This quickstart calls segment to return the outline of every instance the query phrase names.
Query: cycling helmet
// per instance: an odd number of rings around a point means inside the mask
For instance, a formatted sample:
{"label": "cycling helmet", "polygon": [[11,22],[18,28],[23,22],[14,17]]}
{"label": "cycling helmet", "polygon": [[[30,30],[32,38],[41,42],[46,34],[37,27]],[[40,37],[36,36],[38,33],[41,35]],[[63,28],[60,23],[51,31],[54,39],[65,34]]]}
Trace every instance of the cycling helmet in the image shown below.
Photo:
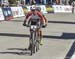
{"label": "cycling helmet", "polygon": [[41,11],[41,7],[37,7],[36,9],[37,11]]}
{"label": "cycling helmet", "polygon": [[30,8],[30,10],[36,10],[36,6],[34,5],[33,4]]}

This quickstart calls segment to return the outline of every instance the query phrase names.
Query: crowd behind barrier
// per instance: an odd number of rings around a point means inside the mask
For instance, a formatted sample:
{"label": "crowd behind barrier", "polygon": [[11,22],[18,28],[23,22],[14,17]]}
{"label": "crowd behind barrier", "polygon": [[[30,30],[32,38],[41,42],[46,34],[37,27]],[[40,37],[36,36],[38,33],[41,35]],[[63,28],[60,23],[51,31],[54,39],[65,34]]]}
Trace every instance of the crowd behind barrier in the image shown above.
{"label": "crowd behind barrier", "polygon": [[65,5],[70,1],[68,0],[21,0],[20,2],[22,3],[20,4],[29,5],[35,4],[40,5],[38,4],[42,5],[51,4],[51,5],[58,4],[56,5],[65,4]]}
{"label": "crowd behind barrier", "polygon": [[[21,17],[26,15],[26,12],[27,14],[30,10],[30,7],[32,6],[21,6],[23,7],[20,6],[18,7],[4,7],[0,8],[0,20],[10,20],[17,17]],[[54,13],[52,14],[57,13],[72,13],[72,6],[68,5],[38,5],[36,6],[41,8],[41,12],[44,14],[45,14]],[[73,10],[75,11],[75,9]],[[75,13],[75,12],[74,12],[74,13]]]}

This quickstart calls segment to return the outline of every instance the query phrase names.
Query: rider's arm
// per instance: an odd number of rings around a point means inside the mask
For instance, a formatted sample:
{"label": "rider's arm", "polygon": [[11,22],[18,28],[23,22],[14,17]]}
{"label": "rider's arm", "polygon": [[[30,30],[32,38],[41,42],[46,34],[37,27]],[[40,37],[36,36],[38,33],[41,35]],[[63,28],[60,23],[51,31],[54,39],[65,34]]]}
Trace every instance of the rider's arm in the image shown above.
{"label": "rider's arm", "polygon": [[31,14],[31,12],[30,12],[26,15],[25,20],[27,20],[28,18]]}
{"label": "rider's arm", "polygon": [[31,17],[31,12],[28,12],[26,16],[25,17],[24,23],[25,22],[26,22],[29,17],[30,15]]}
{"label": "rider's arm", "polygon": [[26,25],[26,23],[28,19],[31,14],[29,11],[25,17],[23,25]]}
{"label": "rider's arm", "polygon": [[44,19],[42,14],[38,12],[38,14],[37,12],[38,16],[42,19],[40,19],[43,24],[45,23]]}
{"label": "rider's arm", "polygon": [[42,14],[46,24],[47,24],[48,21],[47,20],[44,14],[40,11],[41,15]]}
{"label": "rider's arm", "polygon": [[44,15],[43,16],[43,17],[45,21],[46,25],[48,22],[48,21]]}

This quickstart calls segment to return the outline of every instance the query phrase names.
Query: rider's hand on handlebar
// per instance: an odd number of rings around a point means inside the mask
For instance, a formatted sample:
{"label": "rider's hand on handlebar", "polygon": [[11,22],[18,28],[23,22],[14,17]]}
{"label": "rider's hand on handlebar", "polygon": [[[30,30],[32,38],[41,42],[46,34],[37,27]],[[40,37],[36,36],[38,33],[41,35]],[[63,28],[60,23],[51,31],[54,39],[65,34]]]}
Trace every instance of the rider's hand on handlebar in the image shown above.
{"label": "rider's hand on handlebar", "polygon": [[29,27],[29,24],[24,23],[23,26]]}
{"label": "rider's hand on handlebar", "polygon": [[43,23],[42,28],[44,28],[48,25],[46,24],[44,24]]}
{"label": "rider's hand on handlebar", "polygon": [[23,22],[23,26],[26,26],[25,22],[24,24]]}

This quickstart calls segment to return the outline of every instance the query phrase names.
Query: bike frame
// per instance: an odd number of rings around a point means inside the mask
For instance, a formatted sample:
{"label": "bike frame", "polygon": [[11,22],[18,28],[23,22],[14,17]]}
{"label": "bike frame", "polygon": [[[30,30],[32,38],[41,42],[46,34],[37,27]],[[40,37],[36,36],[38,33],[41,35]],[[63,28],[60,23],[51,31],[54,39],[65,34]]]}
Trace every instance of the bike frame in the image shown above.
{"label": "bike frame", "polygon": [[34,52],[39,50],[39,46],[38,37],[38,26],[36,25],[31,25],[30,28],[30,38],[31,50],[31,55],[34,53],[36,53]]}

